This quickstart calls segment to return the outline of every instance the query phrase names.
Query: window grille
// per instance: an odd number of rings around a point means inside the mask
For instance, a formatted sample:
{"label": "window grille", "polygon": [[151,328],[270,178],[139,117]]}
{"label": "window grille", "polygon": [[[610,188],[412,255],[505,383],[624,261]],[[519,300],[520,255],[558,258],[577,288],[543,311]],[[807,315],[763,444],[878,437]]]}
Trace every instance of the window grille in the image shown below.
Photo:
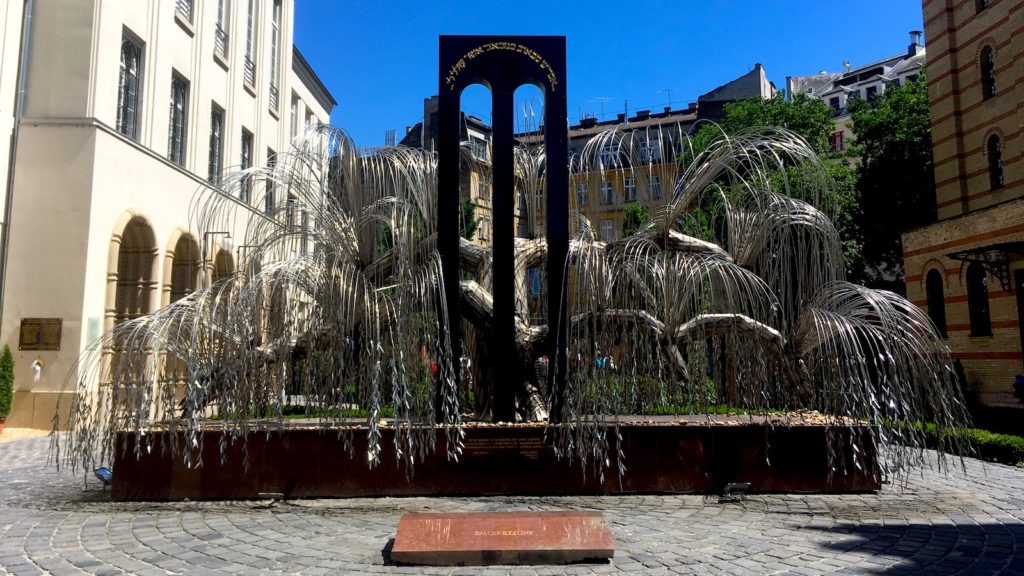
{"label": "window grille", "polygon": [[176,0],[176,8],[177,12],[183,16],[188,22],[192,22],[193,10],[193,0]]}
{"label": "window grille", "polygon": [[990,188],[994,190],[1002,188],[1004,184],[1003,167],[1001,156],[1001,142],[998,135],[993,134],[989,138],[987,144],[987,151],[989,168],[990,184]]}
{"label": "window grille", "polygon": [[269,102],[272,109],[277,110],[279,97],[277,83],[278,83],[279,51],[280,22],[281,14],[281,4],[280,0],[274,0],[272,16],[271,41]]}
{"label": "window grille", "polygon": [[214,35],[214,43],[215,51],[223,56],[227,55],[228,40],[229,36],[226,30],[229,28],[228,21],[228,0],[218,0],[217,5],[217,17]]}
{"label": "window grille", "polygon": [[987,46],[982,50],[980,63],[983,98],[987,99],[996,95],[995,63],[994,56],[994,51],[991,46]]}
{"label": "window grille", "polygon": [[255,17],[255,13],[256,9],[255,0],[248,0],[246,47],[244,63],[243,76],[244,81],[251,86],[255,86],[255,46],[256,42]]}
{"label": "window grille", "polygon": [[[241,143],[241,170],[251,169],[253,160],[253,134],[243,128]],[[244,203],[249,203],[251,197],[252,183],[252,179],[251,174],[244,174],[242,178],[240,194],[240,198]]]}
{"label": "window grille", "polygon": [[577,206],[584,206],[587,204],[588,194],[588,188],[587,183],[583,182],[576,183],[576,198]]}
{"label": "window grille", "polygon": [[220,186],[222,181],[223,161],[223,143],[224,111],[215,105],[212,107],[211,117],[209,163],[209,168],[208,181],[215,186]]}
{"label": "window grille", "polygon": [[116,122],[118,131],[128,137],[137,140],[138,136],[138,124],[142,54],[142,47],[130,39],[124,37],[121,48],[117,118]]}
{"label": "window grille", "polygon": [[267,215],[273,215],[275,208],[275,182],[273,176],[273,172],[277,161],[276,154],[272,149],[268,149],[267,154],[267,167],[271,173],[267,178],[266,183],[266,193],[264,210]]}
{"label": "window grille", "polygon": [[184,166],[185,160],[187,116],[188,83],[176,75],[172,76],[171,91],[169,131],[168,154],[169,160],[180,166]]}

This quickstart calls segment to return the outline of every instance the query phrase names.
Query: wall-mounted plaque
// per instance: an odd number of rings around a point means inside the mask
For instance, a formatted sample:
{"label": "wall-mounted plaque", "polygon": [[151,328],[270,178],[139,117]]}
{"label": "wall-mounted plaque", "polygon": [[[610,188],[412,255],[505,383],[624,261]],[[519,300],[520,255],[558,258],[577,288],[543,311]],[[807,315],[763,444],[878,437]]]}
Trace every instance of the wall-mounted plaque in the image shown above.
{"label": "wall-mounted plaque", "polygon": [[23,318],[20,325],[19,350],[60,350],[62,327],[62,318]]}

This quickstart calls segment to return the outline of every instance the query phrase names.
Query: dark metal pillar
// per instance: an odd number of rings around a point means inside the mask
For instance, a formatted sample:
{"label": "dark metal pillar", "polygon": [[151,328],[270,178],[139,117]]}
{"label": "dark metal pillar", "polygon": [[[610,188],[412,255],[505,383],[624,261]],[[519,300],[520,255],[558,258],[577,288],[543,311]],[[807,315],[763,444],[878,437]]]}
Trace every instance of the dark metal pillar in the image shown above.
{"label": "dark metal pillar", "polygon": [[513,99],[515,87],[499,81],[492,84],[492,174],[493,178],[492,195],[493,233],[492,237],[493,263],[493,301],[494,305],[493,332],[489,335],[494,389],[493,416],[494,422],[513,422],[515,418],[515,388],[520,384],[519,363],[515,339],[515,305],[514,244],[516,234],[514,217],[516,205],[514,167],[514,121]]}

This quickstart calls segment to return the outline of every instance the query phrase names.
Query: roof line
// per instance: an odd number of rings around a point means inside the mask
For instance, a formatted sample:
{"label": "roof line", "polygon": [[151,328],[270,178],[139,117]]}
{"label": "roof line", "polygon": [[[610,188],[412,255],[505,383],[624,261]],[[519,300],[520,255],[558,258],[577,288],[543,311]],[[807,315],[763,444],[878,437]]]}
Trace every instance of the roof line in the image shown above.
{"label": "roof line", "polygon": [[323,107],[330,113],[337,102],[301,53],[296,45],[293,44],[293,69],[310,89],[314,96]]}

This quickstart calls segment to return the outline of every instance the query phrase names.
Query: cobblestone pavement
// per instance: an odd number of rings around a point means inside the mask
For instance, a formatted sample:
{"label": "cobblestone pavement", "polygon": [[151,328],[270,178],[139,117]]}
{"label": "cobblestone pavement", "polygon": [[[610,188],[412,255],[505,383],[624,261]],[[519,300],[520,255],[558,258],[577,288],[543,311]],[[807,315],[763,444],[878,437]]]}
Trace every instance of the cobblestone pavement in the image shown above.
{"label": "cobblestone pavement", "polygon": [[[46,467],[47,439],[33,438],[0,444],[0,574],[281,574],[397,573],[402,574],[581,574],[621,572],[644,574],[955,574],[1024,574],[1024,469],[967,461],[967,474],[927,472],[912,477],[904,490],[888,486],[878,495],[819,496],[815,495],[752,496],[741,502],[723,503],[703,496],[424,498],[295,501],[271,505],[255,502],[112,503],[93,481],[87,489],[79,478]],[[390,565],[387,550],[401,513],[415,511],[565,510],[585,509],[605,512],[611,524],[617,552],[611,563],[574,565],[567,567],[425,568]]]}

